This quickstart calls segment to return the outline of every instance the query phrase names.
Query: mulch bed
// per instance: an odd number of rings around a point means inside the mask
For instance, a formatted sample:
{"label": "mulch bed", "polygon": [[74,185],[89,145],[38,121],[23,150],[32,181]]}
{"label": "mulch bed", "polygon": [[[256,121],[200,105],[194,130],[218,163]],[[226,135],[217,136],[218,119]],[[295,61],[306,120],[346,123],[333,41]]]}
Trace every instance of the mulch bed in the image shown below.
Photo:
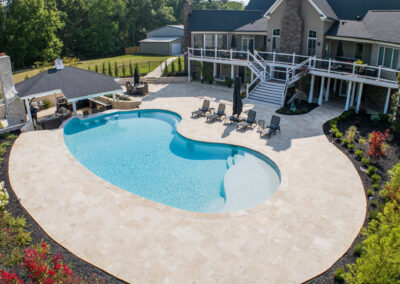
{"label": "mulch bed", "polygon": [[[389,122],[381,122],[373,123],[369,114],[358,114],[339,121],[337,125],[338,128],[344,135],[351,126],[356,125],[361,136],[368,138],[368,134],[378,130],[383,133],[390,128]],[[399,138],[400,135],[389,135],[386,143],[390,145],[390,147],[386,152],[386,156],[382,158],[376,164],[370,163],[378,168],[378,174],[382,176],[381,187],[389,180],[389,177],[387,171],[393,168],[393,166],[399,162],[400,155]],[[354,247],[363,240],[362,236],[359,234],[348,251],[328,270],[319,276],[305,283],[309,284],[326,283],[335,283],[334,276],[335,270],[339,268],[355,262],[357,258],[354,255]],[[366,197],[367,195],[367,190],[372,188],[372,183],[371,179],[361,168],[361,162],[357,159],[355,154],[344,147],[335,138],[330,135],[330,127],[329,121],[323,125],[323,130],[328,140],[344,153],[351,160],[361,179],[364,186]],[[367,217],[364,222],[364,227],[368,226],[368,215],[371,210],[375,210],[384,205],[384,201],[379,198],[378,192],[377,191],[373,197],[368,198]],[[361,149],[367,153],[368,149],[368,144],[364,145],[356,145],[356,149]],[[371,200],[375,200],[377,202],[377,206],[375,209],[371,204]]]}
{"label": "mulch bed", "polygon": [[[22,206],[11,187],[8,174],[9,157],[11,151],[11,147],[7,147],[7,152],[2,156],[4,160],[0,168],[0,181],[4,181],[5,187],[9,194],[9,203],[6,208],[7,211],[11,213],[15,217],[24,217],[27,222],[27,230],[31,232],[32,244],[39,244],[42,240],[51,246],[51,250],[54,256],[55,255],[61,252],[66,263],[70,264],[73,271],[80,276],[89,280],[94,276],[102,282],[107,283],[127,283],[114,277],[100,269],[86,262],[73,254],[50,238]],[[0,143],[7,141],[2,137],[0,135]],[[14,140],[9,142],[14,143]],[[19,133],[13,133],[17,135]],[[17,272],[18,268],[15,269]]]}
{"label": "mulch bed", "polygon": [[276,113],[286,115],[300,115],[308,113],[313,110],[320,105],[313,103],[309,104],[309,103],[305,101],[301,101],[301,103],[297,103],[295,104],[296,110],[294,112],[290,110],[291,106],[291,104],[284,103],[286,104],[281,108],[276,111]]}

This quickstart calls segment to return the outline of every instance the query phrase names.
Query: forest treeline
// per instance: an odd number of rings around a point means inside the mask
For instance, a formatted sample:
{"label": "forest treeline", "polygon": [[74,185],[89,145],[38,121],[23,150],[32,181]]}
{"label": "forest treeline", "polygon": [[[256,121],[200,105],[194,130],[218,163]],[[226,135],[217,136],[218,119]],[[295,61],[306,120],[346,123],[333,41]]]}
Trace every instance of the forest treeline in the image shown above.
{"label": "forest treeline", "polygon": [[[137,45],[139,40],[145,38],[146,32],[167,24],[183,24],[183,6],[186,0],[5,0],[0,0],[0,52],[5,52],[12,57],[14,68],[29,67],[36,62],[50,62],[59,56],[76,57],[83,59],[103,57],[121,54],[125,47]],[[192,0],[193,9],[244,9],[242,3],[225,0]]]}

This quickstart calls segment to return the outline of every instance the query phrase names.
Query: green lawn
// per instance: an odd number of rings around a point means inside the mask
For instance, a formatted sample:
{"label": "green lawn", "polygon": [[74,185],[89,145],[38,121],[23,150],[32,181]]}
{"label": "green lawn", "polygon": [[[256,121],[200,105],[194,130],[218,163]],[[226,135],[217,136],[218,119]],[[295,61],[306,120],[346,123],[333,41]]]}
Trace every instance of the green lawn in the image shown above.
{"label": "green lawn", "polygon": [[[103,73],[103,62],[105,66],[104,74],[115,76],[115,63],[117,63],[118,69],[118,77],[124,77],[123,70],[123,65],[125,65],[125,76],[131,76],[129,67],[130,63],[133,65],[138,64],[139,72],[140,74],[144,75],[152,71],[160,65],[163,61],[167,60],[171,56],[162,56],[140,55],[124,55],[122,56],[105,58],[83,61],[78,62],[74,67],[76,67],[88,70],[89,67],[91,71],[95,71],[97,65],[98,72]],[[45,68],[43,69],[36,69],[14,74],[14,79],[15,83],[21,82],[28,76],[29,78],[49,68]],[[110,62],[111,66],[111,73],[110,75],[108,68]]]}

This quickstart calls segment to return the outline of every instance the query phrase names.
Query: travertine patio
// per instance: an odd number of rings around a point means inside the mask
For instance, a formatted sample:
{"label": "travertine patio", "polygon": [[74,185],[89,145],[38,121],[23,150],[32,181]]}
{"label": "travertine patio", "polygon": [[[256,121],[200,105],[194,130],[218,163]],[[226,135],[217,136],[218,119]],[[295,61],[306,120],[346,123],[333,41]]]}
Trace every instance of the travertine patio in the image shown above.
{"label": "travertine patio", "polygon": [[[325,271],[348,250],[363,224],[366,212],[366,199],[361,181],[356,170],[346,156],[328,142],[322,131],[322,124],[328,120],[339,115],[341,110],[326,104],[303,116],[282,116],[282,133],[267,140],[260,138],[256,131],[238,132],[223,123],[205,124],[205,118],[191,119],[189,113],[201,105],[204,98],[210,98],[216,108],[219,102],[229,103],[233,91],[226,88],[191,83],[193,84],[151,85],[153,95],[144,98],[141,108],[167,109],[178,113],[184,118],[177,129],[181,134],[192,139],[241,145],[258,151],[269,157],[279,166],[282,177],[281,187],[271,199],[256,208],[235,213],[215,215],[186,212],[149,201],[118,188],[101,179],[82,166],[69,152],[63,141],[62,130],[34,132],[21,135],[14,145],[10,159],[10,178],[12,186],[25,208],[51,237],[81,258],[128,282],[149,283],[301,283]],[[271,107],[246,104],[244,109],[255,108],[259,119],[269,121],[275,109]]]}

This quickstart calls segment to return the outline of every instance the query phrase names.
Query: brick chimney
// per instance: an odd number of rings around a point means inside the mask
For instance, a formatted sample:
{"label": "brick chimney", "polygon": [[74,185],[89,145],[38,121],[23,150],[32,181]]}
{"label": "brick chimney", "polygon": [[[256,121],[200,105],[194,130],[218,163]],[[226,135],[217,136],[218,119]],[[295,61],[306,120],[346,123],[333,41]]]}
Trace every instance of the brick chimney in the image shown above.
{"label": "brick chimney", "polygon": [[282,53],[290,53],[302,54],[303,45],[304,29],[304,21],[301,15],[302,0],[286,0],[286,8],[284,16],[282,20],[280,42],[280,47],[279,51]]}
{"label": "brick chimney", "polygon": [[185,54],[184,58],[185,60],[185,69],[187,72],[188,68],[188,60],[187,56],[188,48],[190,47],[191,43],[191,33],[189,29],[189,15],[192,14],[193,8],[192,10],[192,5],[190,0],[187,0],[184,4],[184,10],[183,8],[184,16],[184,42],[183,47]]}

